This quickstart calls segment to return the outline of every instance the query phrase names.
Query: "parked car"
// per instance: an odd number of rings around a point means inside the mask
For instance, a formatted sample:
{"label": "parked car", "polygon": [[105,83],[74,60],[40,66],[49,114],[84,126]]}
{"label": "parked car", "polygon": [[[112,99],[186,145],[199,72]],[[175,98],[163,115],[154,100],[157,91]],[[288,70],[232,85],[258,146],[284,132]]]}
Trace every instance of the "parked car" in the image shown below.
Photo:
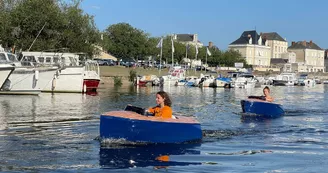
{"label": "parked car", "polygon": [[154,64],[154,67],[157,68],[162,68],[162,69],[166,67],[162,64]]}
{"label": "parked car", "polygon": [[137,64],[134,62],[126,62],[123,64],[127,67],[133,67]]}
{"label": "parked car", "polygon": [[115,62],[111,59],[93,59],[97,61],[100,66],[114,66],[115,64]]}
{"label": "parked car", "polygon": [[196,66],[196,71],[206,71],[204,70],[208,71],[210,71],[203,66]]}

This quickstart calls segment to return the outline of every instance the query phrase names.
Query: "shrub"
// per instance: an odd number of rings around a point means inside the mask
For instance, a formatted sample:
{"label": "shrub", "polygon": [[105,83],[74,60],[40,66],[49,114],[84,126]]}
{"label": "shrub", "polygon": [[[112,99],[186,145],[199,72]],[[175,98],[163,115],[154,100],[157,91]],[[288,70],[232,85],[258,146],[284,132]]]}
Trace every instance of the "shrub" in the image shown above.
{"label": "shrub", "polygon": [[115,76],[114,77],[114,86],[121,86],[122,85],[122,81],[121,77]]}
{"label": "shrub", "polygon": [[137,72],[133,69],[129,71],[129,81],[131,82],[135,81],[134,80],[137,76]]}

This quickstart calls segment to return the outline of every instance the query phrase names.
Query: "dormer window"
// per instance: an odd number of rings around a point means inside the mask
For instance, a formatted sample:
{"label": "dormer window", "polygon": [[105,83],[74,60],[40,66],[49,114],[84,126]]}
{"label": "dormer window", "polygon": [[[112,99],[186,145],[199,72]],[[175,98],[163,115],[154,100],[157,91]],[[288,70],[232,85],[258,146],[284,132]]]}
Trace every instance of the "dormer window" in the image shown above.
{"label": "dormer window", "polygon": [[252,44],[252,38],[249,39],[249,44]]}
{"label": "dormer window", "polygon": [[262,45],[262,40],[261,35],[258,41],[258,45]]}

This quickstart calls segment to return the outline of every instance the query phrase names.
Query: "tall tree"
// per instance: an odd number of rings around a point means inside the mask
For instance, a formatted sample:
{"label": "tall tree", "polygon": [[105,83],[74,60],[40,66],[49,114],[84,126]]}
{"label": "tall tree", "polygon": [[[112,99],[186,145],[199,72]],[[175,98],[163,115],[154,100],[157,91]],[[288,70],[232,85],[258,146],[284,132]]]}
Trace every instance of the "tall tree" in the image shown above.
{"label": "tall tree", "polygon": [[100,41],[100,34],[94,22],[93,16],[87,15],[89,14],[84,14],[83,10],[79,8],[79,3],[73,4],[75,5],[64,6],[63,11],[64,9],[63,16],[63,26],[62,31],[64,31],[60,33],[60,41],[61,46],[67,47],[73,52],[86,52],[92,55],[94,48],[95,50],[94,44],[101,42]]}
{"label": "tall tree", "polygon": [[108,41],[107,46],[107,50],[112,54],[118,58],[121,59],[141,59],[147,55],[147,50],[148,34],[141,30],[133,27],[127,23],[119,23],[109,26],[105,31],[105,38],[106,36]]}
{"label": "tall tree", "polygon": [[[60,35],[59,31],[63,25],[62,22],[62,17],[61,10],[57,4],[52,0],[25,0],[20,3],[10,12],[11,20],[11,24],[12,30],[11,35],[15,41],[14,41],[16,45],[24,50],[29,49],[34,40],[40,32],[39,38],[37,40],[34,44],[31,50],[43,50],[51,48],[56,48],[59,42]],[[45,26],[42,32],[39,31]]]}
{"label": "tall tree", "polygon": [[94,23],[93,17],[83,12],[79,7],[81,0],[74,0],[69,2],[64,0],[0,0],[1,5],[0,9],[5,9],[0,11],[0,23],[2,27],[0,27],[0,40],[8,46],[15,45],[16,47],[25,51],[31,47],[30,51],[41,51],[53,49],[66,48],[71,52],[84,52],[92,55],[94,48],[94,44],[98,42],[99,36],[99,32]]}

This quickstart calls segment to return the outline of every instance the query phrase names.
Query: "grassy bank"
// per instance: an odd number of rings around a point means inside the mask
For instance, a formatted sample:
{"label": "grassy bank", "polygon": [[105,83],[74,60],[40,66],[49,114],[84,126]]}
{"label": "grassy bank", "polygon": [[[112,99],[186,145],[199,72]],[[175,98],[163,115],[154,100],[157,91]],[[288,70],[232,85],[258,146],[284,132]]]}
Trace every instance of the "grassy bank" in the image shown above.
{"label": "grassy bank", "polygon": [[[137,75],[142,75],[140,76],[147,75],[155,75],[159,77],[168,74],[168,69],[163,69],[160,71],[157,69],[153,68],[145,69],[141,67],[132,68],[128,68],[121,66],[100,66],[100,76],[103,77],[112,77],[117,76],[121,77],[126,78],[129,76],[129,71],[131,70],[135,70],[137,73]],[[202,73],[204,74],[204,72],[192,70],[188,70],[186,73],[187,76],[199,76],[201,72]]]}
{"label": "grassy bank", "polygon": [[[122,77],[123,80],[128,79],[130,70],[136,70],[137,74],[142,76],[145,75],[155,75],[159,77],[168,74],[168,69],[162,69],[160,72],[159,70],[154,68],[146,69],[145,69],[141,67],[132,68],[127,68],[123,66],[100,66],[100,76],[103,78],[113,77],[115,76]],[[254,72],[253,74],[257,76],[270,76],[274,77],[277,75],[281,73],[277,72]],[[317,78],[323,79],[327,79],[328,77],[328,73],[308,73],[310,78],[319,77]],[[201,73],[205,74],[205,72],[203,71],[188,70],[186,73],[186,76],[200,76]],[[220,71],[222,72],[214,73],[209,73],[215,76],[219,75],[217,74],[227,75],[227,71]]]}
{"label": "grassy bank", "polygon": [[[108,87],[109,86],[114,86],[115,82],[115,78],[117,81],[119,77],[120,78],[122,83],[122,86],[127,86],[132,84],[133,83],[129,81],[130,70],[134,70],[138,73],[136,74],[141,76],[146,75],[155,75],[159,77],[168,74],[168,69],[163,69],[160,71],[157,69],[153,68],[145,69],[141,67],[132,68],[127,68],[123,66],[100,66],[100,70],[101,82],[100,88],[104,89]],[[204,75],[204,71],[198,71],[192,70],[188,70],[186,73],[187,76],[199,76],[202,72]],[[212,73],[212,75],[217,75],[216,73]]]}

